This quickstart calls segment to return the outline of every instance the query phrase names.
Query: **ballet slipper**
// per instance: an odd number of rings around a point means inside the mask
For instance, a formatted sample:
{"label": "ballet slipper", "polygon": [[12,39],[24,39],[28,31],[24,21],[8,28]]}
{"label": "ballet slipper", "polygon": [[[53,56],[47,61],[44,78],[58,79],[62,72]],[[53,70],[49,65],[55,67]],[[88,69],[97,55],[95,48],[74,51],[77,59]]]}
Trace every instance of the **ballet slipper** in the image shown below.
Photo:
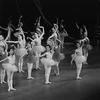
{"label": "ballet slipper", "polygon": [[26,79],[34,79],[34,77],[29,77]]}
{"label": "ballet slipper", "polygon": [[60,74],[61,73],[57,73],[56,76],[59,76]]}
{"label": "ballet slipper", "polygon": [[3,81],[3,83],[8,83],[4,81]]}
{"label": "ballet slipper", "polygon": [[24,71],[22,70],[20,71],[24,73]]}
{"label": "ballet slipper", "polygon": [[8,91],[12,90],[10,89],[9,87]]}
{"label": "ballet slipper", "polygon": [[12,88],[10,89],[15,91],[16,89],[12,87]]}
{"label": "ballet slipper", "polygon": [[80,77],[76,77],[77,80],[81,80],[83,78]]}
{"label": "ballet slipper", "polygon": [[45,84],[53,84],[50,82],[45,82]]}

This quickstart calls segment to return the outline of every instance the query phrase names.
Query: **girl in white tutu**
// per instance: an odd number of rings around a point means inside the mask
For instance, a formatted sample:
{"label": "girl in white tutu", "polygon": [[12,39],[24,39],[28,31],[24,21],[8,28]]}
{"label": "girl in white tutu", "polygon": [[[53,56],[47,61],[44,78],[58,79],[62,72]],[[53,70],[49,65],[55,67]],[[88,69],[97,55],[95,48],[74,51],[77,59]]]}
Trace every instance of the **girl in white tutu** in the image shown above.
{"label": "girl in white tutu", "polygon": [[[0,51],[1,55],[0,60],[1,60],[7,56],[8,55],[7,51],[8,47],[7,43],[6,43],[10,35],[10,31],[9,32],[8,30],[8,34],[6,38],[4,40],[4,38],[1,34],[0,37],[0,49],[1,47]],[[4,81],[5,77],[5,70],[6,69],[2,68],[2,64],[0,64],[1,68],[0,70],[0,74],[1,84],[3,83],[7,83]],[[8,26],[8,29],[10,30],[10,26]]]}
{"label": "girl in white tutu", "polygon": [[[41,58],[41,61],[44,66],[45,70],[45,81],[46,79],[45,84],[50,84],[51,82],[49,80],[50,75],[51,71],[51,66],[57,65],[56,64],[56,63],[52,58],[54,52],[52,51],[51,50],[50,46],[48,44],[46,47],[47,53],[46,51],[43,55],[39,56],[44,58]],[[45,56],[47,57],[42,57]]]}
{"label": "girl in white tutu", "polygon": [[77,69],[77,75],[76,79],[81,79],[80,75],[82,67],[82,62],[83,64],[86,60],[85,56],[83,56],[82,51],[82,44],[78,43],[77,44],[77,49],[76,49],[74,54],[71,55],[72,58],[71,63],[72,66],[72,62],[75,61]]}
{"label": "girl in white tutu", "polygon": [[[41,53],[45,51],[45,46],[44,48],[41,44],[41,41],[45,32],[44,31],[44,27],[40,26],[42,29],[40,37],[37,33],[35,33],[35,37],[36,37],[34,40],[29,37],[27,38],[30,39],[31,39],[34,44],[35,41],[35,46],[33,48],[33,52],[34,50],[35,54],[37,57],[41,55]],[[37,70],[40,69],[39,64],[39,58],[36,62],[36,68]]]}
{"label": "girl in white tutu", "polygon": [[[13,78],[14,72],[17,72],[18,70],[17,66],[15,64],[15,60],[14,49],[12,48],[11,47],[9,53],[10,55],[8,57],[2,60],[0,60],[0,62],[2,62],[4,63],[2,63],[3,68],[7,71],[7,79],[8,87],[8,91],[13,90],[17,90],[13,88]],[[2,61],[4,61],[7,60],[7,62],[4,62]]]}
{"label": "girl in white tutu", "polygon": [[[6,41],[9,43],[17,43],[18,44],[18,48],[16,50],[16,54],[19,58],[26,52],[26,47],[25,49],[26,43],[24,32],[21,26],[23,26],[23,24],[21,23],[19,23],[19,27],[15,30],[17,30],[19,31],[15,33],[14,36],[18,38],[18,41]],[[23,57],[21,60],[20,58],[18,64],[19,70],[19,72],[24,72],[22,68],[23,64]]]}

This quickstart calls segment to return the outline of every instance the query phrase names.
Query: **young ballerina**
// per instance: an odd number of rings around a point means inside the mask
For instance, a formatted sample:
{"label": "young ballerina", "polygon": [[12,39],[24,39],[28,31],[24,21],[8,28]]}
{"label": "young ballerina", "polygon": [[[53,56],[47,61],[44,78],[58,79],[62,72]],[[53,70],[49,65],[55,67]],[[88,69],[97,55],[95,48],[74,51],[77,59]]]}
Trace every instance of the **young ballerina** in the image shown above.
{"label": "young ballerina", "polygon": [[59,69],[59,65],[60,61],[64,59],[65,57],[63,53],[60,53],[60,49],[58,45],[56,44],[54,48],[53,60],[57,63],[54,69],[54,75],[59,75],[60,74]]}
{"label": "young ballerina", "polygon": [[[41,55],[41,53],[45,51],[45,48],[41,45],[41,41],[43,37],[44,33],[45,35],[44,29],[45,28],[41,26],[41,28],[44,30],[40,32],[43,33],[39,36],[36,32],[35,35],[36,38],[34,40],[29,37],[26,38],[33,40],[31,41],[36,44],[35,45],[35,47],[34,45],[33,50],[35,53],[35,54],[37,57]],[[40,70],[39,63],[39,57],[38,60],[36,62],[36,70]]]}
{"label": "young ballerina", "polygon": [[[17,66],[15,64],[16,59],[15,58],[14,49],[12,46],[9,50],[9,56],[4,59],[0,60],[0,62],[2,62],[4,63],[2,63],[3,68],[7,71],[7,79],[8,87],[8,91],[12,90],[16,90],[17,89],[13,88],[13,78],[14,72],[17,72],[18,70]],[[2,61],[4,61],[7,60],[7,62],[4,62]]]}
{"label": "young ballerina", "polygon": [[[0,42],[1,54],[0,60],[1,58],[1,60],[8,55],[7,51],[8,47],[7,43],[6,43],[10,35],[9,31],[8,34],[6,38],[4,40],[4,38],[1,34],[0,37]],[[3,83],[7,83],[4,81],[5,77],[5,69],[2,68],[2,63],[1,65],[1,69],[0,72],[1,70],[0,74],[1,78],[0,76],[1,80],[1,85]]]}
{"label": "young ballerina", "polygon": [[52,27],[52,32],[53,32],[51,36],[49,37],[47,41],[49,41],[52,37],[55,45],[56,44],[56,40],[60,41],[56,38],[58,38],[57,31],[58,33],[58,25],[56,24],[55,23],[53,29]]}
{"label": "young ballerina", "polygon": [[[19,31],[14,34],[16,38],[17,36],[18,40],[19,41],[6,41],[9,43],[17,43],[18,45],[16,52],[16,54],[19,58],[26,52],[26,47],[25,49],[26,45],[26,42],[24,32],[22,28],[23,24],[21,23],[20,23],[18,28],[15,30],[17,30]],[[22,68],[23,64],[23,57],[21,60],[20,58],[18,64],[19,70],[19,72],[24,72]]]}
{"label": "young ballerina", "polygon": [[82,62],[83,64],[86,60],[85,56],[83,56],[82,51],[82,44],[81,43],[77,43],[77,49],[76,49],[74,54],[71,55],[72,58],[71,63],[72,66],[72,63],[74,60],[77,68],[77,74],[76,79],[81,79],[80,75],[82,68]]}
{"label": "young ballerina", "polygon": [[[28,75],[27,79],[33,79],[35,78],[31,76],[33,64],[35,63],[37,58],[36,58],[33,50],[32,49],[32,44],[31,43],[27,43],[27,53],[25,57],[25,61],[27,62],[28,71]],[[21,58],[23,57],[22,55]]]}
{"label": "young ballerina", "polygon": [[[0,76],[1,84],[3,83],[7,83],[3,80],[5,80],[5,70],[2,66],[2,62],[0,62]],[[6,59],[6,52],[4,52],[4,48],[2,47],[0,47],[0,60],[4,59],[5,57]]]}
{"label": "young ballerina", "polygon": [[92,46],[90,45],[90,41],[88,37],[88,33],[86,28],[87,27],[83,26],[85,30],[85,31],[82,37],[84,38],[80,40],[82,41],[80,42],[83,42],[83,46],[82,51],[83,49],[83,55],[85,56],[86,60],[86,62],[83,64],[89,64],[87,62],[88,55],[88,51],[92,49]]}
{"label": "young ballerina", "polygon": [[[48,44],[46,47],[46,52],[39,57],[42,57],[44,58],[41,58],[41,61],[44,66],[45,70],[45,84],[51,84],[51,82],[49,80],[50,75],[51,71],[51,66],[57,65],[56,64],[56,63],[52,58],[54,52],[52,51],[50,46]],[[47,56],[45,57],[42,56]]]}
{"label": "young ballerina", "polygon": [[63,50],[64,46],[64,41],[66,36],[68,36],[68,34],[63,25],[61,24],[63,23],[61,23],[59,31],[61,43],[60,44],[61,49]]}

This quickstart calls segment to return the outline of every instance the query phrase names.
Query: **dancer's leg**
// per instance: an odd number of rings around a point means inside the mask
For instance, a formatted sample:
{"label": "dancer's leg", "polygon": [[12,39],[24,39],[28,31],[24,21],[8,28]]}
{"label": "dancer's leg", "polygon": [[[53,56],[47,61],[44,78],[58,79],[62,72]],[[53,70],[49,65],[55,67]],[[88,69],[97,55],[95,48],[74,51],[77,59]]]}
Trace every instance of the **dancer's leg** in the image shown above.
{"label": "dancer's leg", "polygon": [[32,70],[33,63],[27,63],[28,69],[28,78],[26,79],[35,79],[31,76]]}
{"label": "dancer's leg", "polygon": [[77,75],[76,79],[81,79],[80,75],[82,68],[82,63],[78,64],[79,63],[76,63],[77,71]]}
{"label": "dancer's leg", "polygon": [[47,67],[49,66],[45,66],[45,81],[46,79],[45,84],[50,84],[51,82],[49,80],[50,75],[51,71],[51,66]]}
{"label": "dancer's leg", "polygon": [[10,72],[11,78],[10,83],[11,81],[11,90],[15,90],[17,89],[13,88],[13,78],[14,72]]}

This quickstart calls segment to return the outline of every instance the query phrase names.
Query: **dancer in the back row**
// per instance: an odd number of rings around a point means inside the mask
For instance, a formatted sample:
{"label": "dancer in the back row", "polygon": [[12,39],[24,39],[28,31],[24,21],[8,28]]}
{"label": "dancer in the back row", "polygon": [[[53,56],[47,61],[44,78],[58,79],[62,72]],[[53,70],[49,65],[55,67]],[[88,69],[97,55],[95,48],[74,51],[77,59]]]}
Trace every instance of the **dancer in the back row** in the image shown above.
{"label": "dancer in the back row", "polygon": [[83,43],[83,49],[82,47],[83,53],[84,57],[85,55],[86,60],[87,61],[83,63],[85,64],[89,64],[87,62],[88,55],[88,51],[92,49],[92,46],[90,45],[90,41],[88,37],[88,32],[85,26],[83,26],[85,31],[82,36],[82,39],[79,41]]}
{"label": "dancer in the back row", "polygon": [[[37,38],[33,39],[29,37],[26,37],[31,40],[33,45],[33,50],[35,53],[35,54],[37,57],[41,55],[41,53],[45,51],[45,47],[41,45],[41,41],[45,33],[44,28],[43,26],[39,26],[42,30],[41,29],[41,34],[39,36],[36,32],[35,35],[35,37]],[[39,62],[39,57],[36,62],[36,69],[39,70],[40,69]]]}
{"label": "dancer in the back row", "polygon": [[76,70],[77,74],[76,79],[81,79],[80,74],[82,69],[82,65],[86,60],[85,56],[82,54],[82,51],[83,43],[78,42],[77,45],[77,50],[76,48],[75,53],[71,55],[72,59],[71,62],[71,66],[74,60],[77,68]]}

